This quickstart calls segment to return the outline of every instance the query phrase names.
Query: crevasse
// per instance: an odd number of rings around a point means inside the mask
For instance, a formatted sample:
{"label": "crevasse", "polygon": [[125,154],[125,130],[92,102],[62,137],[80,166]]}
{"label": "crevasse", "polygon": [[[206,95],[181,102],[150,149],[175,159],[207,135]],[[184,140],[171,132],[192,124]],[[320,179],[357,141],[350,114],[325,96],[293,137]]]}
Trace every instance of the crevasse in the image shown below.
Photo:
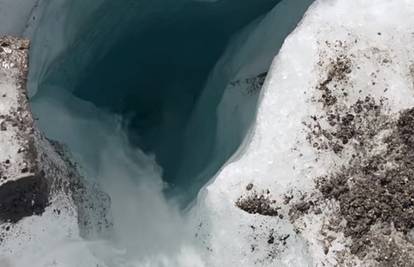
{"label": "crevasse", "polygon": [[198,227],[192,219],[198,208],[196,204],[183,212],[181,206],[197,202],[196,194],[204,192],[204,187],[241,146],[254,122],[261,89],[272,61],[286,37],[294,28],[312,1],[286,0],[281,2],[277,0],[249,1],[224,0],[214,2],[158,0],[149,2],[131,1],[101,1],[38,1],[31,5],[10,7],[9,18],[16,14],[30,18],[25,26],[5,27],[4,33],[23,33],[32,39],[29,85],[34,113],[39,117],[39,125],[47,136],[67,144],[79,163],[86,177],[100,186],[110,195],[114,226],[109,232],[87,241],[80,237],[72,221],[60,230],[72,233],[57,235],[32,233],[45,227],[57,231],[63,220],[51,218],[47,212],[35,222],[21,222],[31,238],[26,244],[12,244],[12,253],[8,255],[12,266],[22,266],[36,259],[36,266],[46,266],[55,262],[63,266],[220,266],[223,262],[205,249],[208,238],[208,229],[201,238],[193,239]]}
{"label": "crevasse", "polygon": [[[113,1],[98,1],[93,5],[85,6],[79,3],[64,4],[52,3],[47,5],[35,31],[32,53],[32,61],[35,67],[31,71],[32,90],[44,95],[49,88],[56,86],[72,92],[76,96],[112,113],[122,116],[125,129],[132,144],[155,156],[157,163],[163,168],[163,178],[169,185],[169,191],[178,193],[187,202],[192,199],[204,182],[209,179],[207,174],[198,184],[193,178],[205,168],[199,161],[208,162],[208,158],[198,159],[198,155],[210,155],[210,149],[216,142],[214,126],[218,123],[214,113],[228,80],[219,85],[209,84],[205,87],[208,76],[223,52],[230,37],[245,25],[270,10],[279,0],[268,0],[257,3],[229,1],[220,1],[212,3],[188,1],[167,1],[163,0],[149,3],[132,1],[117,3]],[[207,91],[217,95],[210,98],[208,105],[212,107],[197,120],[200,124],[193,126],[187,126],[196,108],[204,103],[200,103],[202,94]],[[228,153],[217,160],[216,168],[228,158]],[[197,152],[189,150],[186,146],[196,148]],[[52,24],[55,18],[61,22]],[[240,143],[242,138],[238,137],[235,141]],[[84,13],[77,13],[80,8]],[[50,47],[45,52],[44,46]],[[63,15],[57,11],[63,10]]]}

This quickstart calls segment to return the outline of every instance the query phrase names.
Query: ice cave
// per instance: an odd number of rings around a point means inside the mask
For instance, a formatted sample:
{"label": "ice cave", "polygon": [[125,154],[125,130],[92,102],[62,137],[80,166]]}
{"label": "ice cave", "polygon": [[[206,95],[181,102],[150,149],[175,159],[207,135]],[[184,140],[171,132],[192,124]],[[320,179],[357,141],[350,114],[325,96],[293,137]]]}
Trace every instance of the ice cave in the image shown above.
{"label": "ice cave", "polygon": [[329,266],[414,266],[414,260],[414,140],[414,49],[406,45],[413,42],[414,4],[406,0],[144,0],[0,0],[0,193],[0,267],[118,267]]}

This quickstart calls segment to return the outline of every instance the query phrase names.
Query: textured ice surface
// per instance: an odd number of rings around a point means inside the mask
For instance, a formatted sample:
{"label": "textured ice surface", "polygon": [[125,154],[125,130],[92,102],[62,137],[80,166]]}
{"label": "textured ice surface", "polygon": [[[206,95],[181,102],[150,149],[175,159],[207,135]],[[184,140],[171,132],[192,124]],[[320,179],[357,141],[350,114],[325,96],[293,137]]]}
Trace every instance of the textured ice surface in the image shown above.
{"label": "textured ice surface", "polygon": [[255,119],[258,99],[269,68],[272,61],[282,45],[286,36],[294,29],[308,7],[314,0],[283,1],[264,17],[259,18],[233,37],[225,52],[211,73],[206,85],[200,97],[193,113],[185,134],[184,159],[185,163],[180,170],[179,177],[183,179],[192,180],[195,188],[204,185],[233,154],[239,147],[245,138]]}
{"label": "textured ice surface", "polygon": [[[130,147],[120,126],[119,117],[103,112],[90,103],[78,99],[68,93],[62,93],[57,80],[51,80],[48,89],[33,102],[42,126],[51,137],[63,140],[69,145],[78,160],[83,163],[89,178],[98,180],[105,191],[111,195],[114,227],[105,238],[90,240],[81,239],[77,222],[70,209],[59,217],[50,209],[41,217],[27,218],[14,228],[15,238],[8,239],[3,247],[7,253],[1,253],[0,263],[6,266],[95,266],[276,266],[332,266],[338,263],[365,266],[373,262],[370,254],[363,265],[352,251],[352,240],[345,238],[342,231],[331,231],[328,237],[321,234],[326,230],[327,222],[343,220],[338,214],[338,203],[325,201],[315,187],[315,178],[334,172],[348,161],[352,147],[344,143],[342,150],[316,149],[320,144],[310,143],[308,124],[326,113],[327,107],[341,109],[368,95],[377,102],[383,96],[386,117],[414,104],[412,64],[414,60],[412,48],[406,45],[413,42],[414,4],[407,0],[352,0],[316,1],[296,30],[286,39],[265,80],[264,75],[284,37],[309,3],[286,0],[262,20],[255,22],[235,37],[212,73],[188,131],[189,135],[195,132],[198,117],[209,109],[209,100],[216,102],[212,111],[218,119],[218,125],[211,124],[212,117],[205,119],[206,128],[199,128],[201,132],[215,131],[217,143],[207,141],[206,158],[198,157],[188,144],[189,161],[195,165],[194,169],[206,169],[203,180],[220,167],[217,163],[205,164],[216,157],[227,158],[234,152],[248,130],[249,122],[255,118],[256,122],[248,138],[229,163],[201,191],[197,200],[183,217],[174,204],[167,202],[162,194],[163,185],[162,172],[152,157]],[[35,61],[40,63],[32,74],[40,80],[47,75],[47,69],[67,43],[60,34],[51,42],[52,34],[37,32],[38,45],[52,45],[49,50],[35,52]],[[406,236],[391,229],[391,237],[396,243],[397,258],[407,253],[407,264],[412,248]],[[53,12],[66,7],[60,2],[54,2],[55,7],[40,12],[64,20]],[[63,23],[50,24],[50,32],[61,33]],[[86,43],[76,43],[81,47],[93,39],[94,34],[86,36]],[[393,250],[380,247],[380,252],[388,253]],[[319,201],[310,208],[309,200]],[[69,36],[75,38],[76,32],[69,31]],[[86,15],[96,7],[84,10]],[[262,92],[258,91],[262,82],[264,86]],[[298,9],[298,2],[305,5]],[[55,201],[55,207],[59,207],[59,201]]]}
{"label": "textured ice surface", "polygon": [[[61,89],[70,89],[71,83],[64,84],[70,88],[61,88],[61,78],[72,78],[71,73],[66,76],[55,76],[55,79],[49,79],[33,100],[33,108],[40,119],[39,124],[49,137],[63,141],[69,146],[76,159],[81,162],[86,176],[90,179],[98,182],[111,198],[114,227],[98,240],[94,241],[81,239],[75,213],[69,209],[57,216],[55,210],[61,208],[57,199],[42,217],[29,218],[21,222],[13,232],[20,236],[16,242],[9,238],[3,247],[9,251],[4,261],[8,261],[11,266],[23,266],[29,262],[35,262],[40,266],[54,265],[61,266],[90,266],[95,264],[105,266],[206,266],[203,250],[194,240],[195,230],[174,204],[166,201],[162,194],[163,184],[161,169],[156,165],[153,158],[144,154],[139,150],[130,148],[121,127],[120,118],[102,111],[90,103],[80,100]],[[37,89],[37,82],[42,81],[49,73],[51,66],[62,66],[61,55],[67,47],[84,52],[64,63],[73,64],[80,59],[88,61],[89,51],[111,45],[110,40],[101,46],[98,42],[93,42],[95,35],[91,34],[75,43],[74,37],[82,31],[81,23],[67,26],[67,21],[76,8],[76,3],[66,7],[64,2],[52,2],[36,12],[41,15],[38,24],[47,28],[29,28],[28,34],[34,33],[32,56],[33,68],[31,74],[32,88]],[[261,68],[265,70],[282,41],[277,35],[274,48],[269,49],[267,60]],[[93,6],[83,9],[83,14],[94,13],[100,7]],[[260,20],[241,33],[246,38]],[[98,21],[100,26],[107,25],[103,15]],[[237,61],[237,55],[227,53],[227,57]],[[233,82],[233,74],[222,84]],[[259,83],[263,83],[265,75],[261,73]],[[237,43],[233,41],[234,50],[239,50]],[[59,15],[62,10],[69,13],[64,16]],[[83,63],[79,62],[77,67],[81,67]],[[53,229],[60,230],[58,235]],[[299,19],[302,10],[295,19]],[[55,19],[55,23],[46,22]],[[50,250],[55,253],[43,253]],[[294,28],[294,20],[290,26]],[[20,244],[19,240],[27,241]],[[22,257],[24,251],[28,252]],[[116,34],[111,38],[116,39]]]}
{"label": "textured ice surface", "polygon": [[[66,255],[68,246],[63,243],[93,236],[111,224],[105,219],[109,206],[108,197],[95,187],[90,187],[80,176],[75,165],[69,160],[69,156],[60,144],[50,141],[43,136],[34,125],[34,120],[28,104],[25,83],[27,76],[28,63],[27,59],[29,40],[5,37],[0,39],[0,89],[1,93],[0,110],[0,140],[1,144],[0,167],[1,178],[0,229],[0,266],[46,266],[57,260],[46,256],[52,251],[57,254]],[[78,260],[88,262],[87,256]],[[74,266],[66,261],[63,265]]]}
{"label": "textured ice surface", "polygon": [[[300,204],[295,208],[307,212],[307,203],[300,203],[301,196],[316,194],[313,190],[317,178],[339,170],[349,160],[351,143],[344,147],[347,152],[338,154],[329,149],[325,152],[318,151],[307,138],[308,130],[304,124],[315,115],[319,118],[325,109],[322,99],[332,94],[336,95],[334,107],[347,106],[369,95],[378,102],[384,97],[388,112],[396,112],[404,108],[412,107],[414,100],[412,70],[413,50],[408,44],[412,42],[412,32],[414,5],[409,1],[360,1],[339,0],[335,1],[317,1],[310,9],[298,28],[288,37],[273,64],[261,95],[255,126],[250,139],[234,159],[223,168],[211,184],[204,188],[192,212],[196,220],[195,225],[200,225],[200,236],[208,251],[211,266],[252,266],[256,265],[297,266],[331,266],[337,263],[357,265],[358,261],[350,251],[352,242],[339,231],[326,239],[322,232],[333,219],[341,221],[344,217],[335,217],[336,204],[321,206],[322,210],[313,212],[292,224],[289,214],[289,205],[285,205],[285,195],[295,196],[291,203]],[[246,204],[240,205],[244,210],[235,206],[238,201],[256,196],[263,196],[280,209],[279,216],[262,216]],[[330,62],[340,62],[342,58],[349,58],[351,67],[345,67],[346,84],[333,76],[329,94],[318,93],[318,85],[330,83]],[[405,245],[405,249],[410,250],[412,245]],[[224,93],[232,94],[230,88]],[[284,245],[283,238],[289,236]],[[227,115],[218,113],[219,118]],[[367,257],[365,264],[371,264]],[[326,243],[330,249],[324,250]]]}

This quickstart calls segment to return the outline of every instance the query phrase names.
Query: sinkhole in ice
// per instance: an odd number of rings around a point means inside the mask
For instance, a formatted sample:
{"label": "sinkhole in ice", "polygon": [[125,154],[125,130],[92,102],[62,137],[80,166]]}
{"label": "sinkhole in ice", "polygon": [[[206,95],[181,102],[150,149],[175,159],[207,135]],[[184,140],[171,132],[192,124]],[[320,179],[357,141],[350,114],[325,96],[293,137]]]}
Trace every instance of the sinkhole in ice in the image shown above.
{"label": "sinkhole in ice", "polygon": [[[183,0],[177,1],[162,0],[138,4],[132,0],[121,4],[114,1],[104,1],[76,30],[71,39],[63,35],[63,40],[55,41],[71,43],[43,70],[44,74],[38,82],[39,95],[47,94],[47,88],[66,89],[80,99],[90,102],[98,108],[123,117],[122,126],[126,131],[131,145],[140,148],[147,154],[153,154],[157,163],[162,169],[162,175],[168,193],[179,196],[185,202],[191,200],[201,187],[228,158],[232,154],[226,150],[223,155],[214,156],[212,149],[216,144],[217,120],[217,109],[227,81],[220,81],[215,84],[207,83],[209,75],[225,50],[230,38],[241,29],[273,8],[280,0],[243,1],[231,0],[212,2],[203,2]],[[66,20],[66,24],[77,23],[81,15],[68,13]],[[246,129],[235,135],[236,144],[229,149],[234,151],[243,139]],[[193,114],[201,100],[207,107],[201,114]],[[200,175],[212,161],[216,161],[212,170],[204,175]],[[213,92],[207,99],[199,100],[204,90]],[[41,23],[39,31],[52,27]],[[35,38],[33,47],[40,46]],[[250,126],[250,122],[243,125],[245,129]],[[229,128],[241,126],[228,125]],[[190,120],[197,120],[196,124]]]}
{"label": "sinkhole in ice", "polygon": [[54,1],[42,0],[37,3],[24,34],[32,40],[30,60],[29,87],[33,112],[38,119],[37,123],[46,136],[66,144],[78,163],[85,178],[109,195],[111,224],[105,231],[84,228],[70,212],[67,216],[53,216],[53,209],[61,203],[51,201],[50,209],[41,216],[22,222],[30,238],[20,237],[6,246],[17,266],[51,266],[58,261],[64,266],[223,266],[223,264],[208,264],[215,254],[205,254],[205,247],[213,233],[208,233],[202,238],[195,238],[199,222],[197,205],[187,206],[190,202],[203,204],[204,187],[233,155],[238,154],[254,122],[261,88],[265,81],[269,67],[288,34],[293,30],[313,0],[217,0],[156,0],[150,1],[128,0],[68,0]]}

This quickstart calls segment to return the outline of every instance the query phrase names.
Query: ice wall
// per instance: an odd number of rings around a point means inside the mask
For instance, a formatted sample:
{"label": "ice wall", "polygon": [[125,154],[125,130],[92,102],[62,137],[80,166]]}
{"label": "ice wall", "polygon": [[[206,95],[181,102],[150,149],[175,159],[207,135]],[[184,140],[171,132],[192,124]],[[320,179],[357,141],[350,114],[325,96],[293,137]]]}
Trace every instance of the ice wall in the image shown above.
{"label": "ice wall", "polygon": [[201,94],[193,113],[185,134],[184,159],[185,164],[181,166],[179,175],[180,179],[193,180],[193,184],[197,188],[205,184],[239,148],[245,139],[255,119],[258,99],[261,93],[261,88],[265,81],[270,64],[282,45],[286,37],[295,27],[313,0],[293,0],[281,2],[270,12],[264,17],[258,19],[233,37],[226,50],[211,73],[206,85]]}
{"label": "ice wall", "polygon": [[0,0],[0,34],[7,34],[17,36],[21,36],[29,23],[29,21],[34,19],[31,16],[34,10],[38,4],[40,0],[16,0],[12,1],[8,0]]}
{"label": "ice wall", "polygon": [[[388,149],[405,148],[388,142],[400,125],[409,126],[404,114],[411,113],[414,105],[413,76],[413,61],[412,34],[414,4],[410,1],[320,0],[313,4],[298,27],[285,41],[271,68],[259,101],[256,123],[248,141],[239,155],[222,169],[212,183],[205,187],[192,211],[200,230],[201,241],[207,248],[211,266],[384,266],[412,264],[411,252],[413,248],[412,238],[402,230],[396,230],[393,225],[400,220],[399,216],[387,216],[386,220],[377,218],[387,213],[389,203],[397,203],[394,207],[412,220],[410,208],[400,206],[400,189],[395,190],[389,195],[390,185],[376,181],[388,167],[397,172],[391,180],[399,184],[407,177],[399,172],[402,166],[386,160]],[[346,117],[354,119],[356,135],[335,143],[335,139],[346,130],[340,128],[347,124]],[[412,160],[410,155],[398,155],[398,161]],[[366,167],[381,158],[385,165]],[[357,103],[369,103],[363,112],[357,107]],[[375,128],[375,120],[386,127]],[[333,178],[338,180],[333,185],[326,182]],[[375,198],[367,192],[377,191]],[[364,179],[364,171],[371,175]],[[373,212],[380,215],[369,218]],[[340,199],[346,199],[347,207]],[[234,118],[229,113],[229,122]],[[326,198],[326,192],[333,194]],[[412,136],[410,129],[406,134]]]}
{"label": "ice wall", "polygon": [[[194,172],[179,174],[178,168],[187,169],[193,162],[184,160],[184,143],[194,137],[185,136],[184,132],[196,102],[202,92],[209,73],[219,59],[232,35],[254,19],[272,9],[279,0],[268,0],[257,2],[229,0],[214,2],[196,2],[187,0],[173,1],[158,0],[151,2],[123,1],[125,2],[101,1],[85,4],[75,1],[69,5],[64,2],[50,2],[42,12],[44,13],[35,32],[32,53],[31,88],[33,93],[39,88],[39,96],[46,93],[47,88],[59,87],[73,92],[77,97],[91,102],[100,108],[121,115],[124,119],[123,123],[133,145],[155,155],[157,163],[163,167],[163,180],[171,186],[171,194],[176,195],[177,191],[184,195],[185,202],[194,198],[202,183],[192,185]],[[202,146],[204,137],[195,132],[193,147]],[[208,131],[201,134],[214,135],[214,131]],[[224,163],[225,156],[216,161]],[[80,14],[75,11],[82,9]],[[214,112],[213,108],[207,112]]]}
{"label": "ice wall", "polygon": [[[102,18],[106,14],[95,15],[103,4],[104,0],[84,1],[77,0],[69,1],[58,1],[40,0],[34,10],[32,16],[34,20],[29,22],[27,27],[22,34],[32,40],[31,57],[32,66],[29,75],[29,92],[32,96],[36,94],[41,83],[48,76],[50,71],[58,66],[65,70],[65,66],[60,58],[70,49],[76,46],[82,46],[83,51],[82,56],[87,61],[90,54],[93,48],[98,48],[96,43],[89,39],[96,35],[98,28],[95,28],[87,34],[82,34],[85,30],[85,25],[91,22],[94,17]],[[68,79],[60,77],[62,79],[69,83]],[[84,42],[90,40],[86,46]],[[81,62],[78,62],[80,68]]]}
{"label": "ice wall", "polygon": [[[124,5],[112,2],[99,2],[85,6],[81,14],[76,13],[81,3],[75,1],[69,5],[64,2],[50,2],[37,12],[42,15],[36,26],[28,30],[26,34],[34,34],[32,52],[31,89],[37,94],[32,98],[33,108],[39,119],[39,124],[49,137],[67,143],[82,166],[87,178],[95,179],[111,197],[114,226],[103,241],[83,243],[77,236],[77,229],[70,223],[64,230],[75,233],[68,239],[58,236],[40,236],[49,242],[39,248],[47,251],[47,244],[63,243],[57,249],[55,255],[43,255],[38,264],[45,264],[55,260],[68,266],[79,263],[70,257],[82,251],[81,257],[89,264],[94,261],[98,264],[113,266],[205,266],[198,244],[194,242],[194,230],[173,201],[166,200],[163,194],[164,178],[161,167],[157,165],[152,156],[148,156],[136,147],[131,147],[124,130],[121,117],[98,108],[112,108],[106,102],[115,102],[117,94],[122,94],[124,88],[116,88],[117,76],[134,81],[138,75],[147,76],[145,71],[134,72],[139,65],[130,65],[113,59],[122,54],[127,61],[134,49],[147,55],[152,47],[164,47],[167,40],[158,37],[161,42],[140,47],[134,44],[145,43],[138,38],[133,39],[129,34],[135,34],[143,29],[129,26],[142,22],[151,23],[151,17],[164,12],[148,5],[147,13],[141,11],[144,18],[133,18],[138,7],[131,2]],[[205,52],[201,44],[193,51],[185,42],[192,39],[184,39],[175,44],[171,41],[171,55],[163,53],[152,58],[160,68],[169,61],[174,60],[174,48],[178,51],[188,50],[192,53],[184,58],[177,57],[177,63],[153,75],[154,83],[162,79],[156,76],[168,76],[167,82],[176,82],[171,78],[178,72],[171,69],[180,68],[188,72],[198,61],[209,60],[201,74],[206,76],[226,44],[228,35],[270,5],[271,0],[252,13],[246,6],[241,5],[239,12],[242,16],[240,20],[230,20],[221,13],[214,22],[220,25],[219,31],[215,27],[209,32],[196,32],[196,27],[185,27],[185,21],[172,22],[160,16],[161,24],[176,25],[170,34],[167,30],[155,33],[163,33],[172,38],[176,37],[172,33],[180,33],[180,27],[188,28],[183,34],[194,34],[196,39],[204,34],[213,32],[217,38]],[[139,97],[149,100],[149,95],[167,100],[178,99],[183,95],[175,96],[174,91],[182,90],[183,84],[175,84],[170,92],[166,90],[144,93],[152,87],[134,88]],[[195,9],[197,13],[186,17],[192,20],[205,9],[212,17],[217,9],[203,4]],[[41,225],[44,219],[49,221],[49,228],[54,229],[56,220],[48,220],[48,215],[35,223]],[[162,144],[161,149],[168,151],[174,156],[180,152]],[[98,69],[106,63],[108,75],[93,71]],[[184,81],[199,73],[190,73],[178,76]],[[201,78],[199,88],[191,88],[197,97],[203,87]],[[28,262],[37,256],[30,253],[20,262]],[[164,1],[162,7],[170,7],[175,12],[175,4]],[[143,110],[146,105],[144,101],[134,105]],[[231,24],[227,29],[221,25],[225,20]],[[255,27],[251,26],[244,32],[245,37]],[[187,176],[183,183],[192,183],[191,177]],[[186,104],[182,97],[175,105]],[[219,4],[228,8],[231,1]],[[208,34],[203,42],[212,41]],[[102,79],[101,83],[88,82],[88,78],[96,82]],[[164,110],[168,115],[172,116],[171,110]],[[77,87],[80,82],[85,82],[81,88]],[[71,241],[75,242],[73,246],[66,245]],[[208,21],[197,25],[209,25]],[[19,247],[19,253],[27,247]],[[176,122],[170,117],[167,122]],[[167,136],[173,134],[165,130]],[[131,57],[139,61],[140,57]],[[111,82],[107,88],[105,82]],[[123,63],[125,68],[119,68]],[[105,60],[109,53],[109,60]]]}

